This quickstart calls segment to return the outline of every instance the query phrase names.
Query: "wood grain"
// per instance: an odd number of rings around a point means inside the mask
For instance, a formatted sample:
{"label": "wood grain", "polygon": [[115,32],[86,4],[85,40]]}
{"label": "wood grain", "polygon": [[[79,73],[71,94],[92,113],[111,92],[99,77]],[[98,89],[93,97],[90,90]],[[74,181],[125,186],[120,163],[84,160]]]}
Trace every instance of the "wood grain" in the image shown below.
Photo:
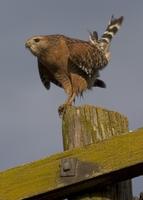
{"label": "wood grain", "polygon": [[[128,118],[123,115],[117,112],[108,110],[103,108],[89,105],[74,107],[69,107],[66,112],[63,118],[63,138],[64,150],[68,150],[77,147],[85,146],[94,143],[110,138],[115,135],[119,135],[122,134],[128,130]],[[104,190],[98,191],[98,196],[95,192],[94,195],[90,193],[84,194],[78,196],[77,194],[73,197],[70,198],[70,200],[86,200],[87,198],[91,200],[107,200],[105,199],[111,200],[115,199],[116,200],[131,200],[132,196],[131,185],[131,181],[123,181],[125,182],[115,184],[107,187],[106,189],[104,186]]]}

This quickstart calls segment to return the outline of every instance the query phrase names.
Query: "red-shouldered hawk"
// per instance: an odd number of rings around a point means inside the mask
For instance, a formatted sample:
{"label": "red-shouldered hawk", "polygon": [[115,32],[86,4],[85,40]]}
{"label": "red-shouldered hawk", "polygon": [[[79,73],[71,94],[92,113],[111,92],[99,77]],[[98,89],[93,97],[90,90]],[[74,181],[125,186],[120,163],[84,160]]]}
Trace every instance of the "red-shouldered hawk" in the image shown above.
{"label": "red-shouldered hawk", "polygon": [[109,49],[111,40],[121,26],[124,17],[121,17],[116,19],[112,17],[103,35],[98,40],[98,35],[96,31],[90,34],[89,41],[85,41],[77,39],[70,38],[63,35],[44,35],[34,36],[27,40],[25,46],[31,51],[33,55],[37,57],[38,63],[39,72],[41,80],[46,88],[49,89],[50,87],[50,82],[51,82],[64,89],[68,96],[67,100],[63,105],[59,107],[59,112],[62,112],[67,106],[72,104],[76,96],[81,95],[86,89],[90,89],[95,86],[104,88],[106,86],[104,82],[98,78],[99,76],[99,71],[103,69],[108,63],[110,59],[110,53]]}

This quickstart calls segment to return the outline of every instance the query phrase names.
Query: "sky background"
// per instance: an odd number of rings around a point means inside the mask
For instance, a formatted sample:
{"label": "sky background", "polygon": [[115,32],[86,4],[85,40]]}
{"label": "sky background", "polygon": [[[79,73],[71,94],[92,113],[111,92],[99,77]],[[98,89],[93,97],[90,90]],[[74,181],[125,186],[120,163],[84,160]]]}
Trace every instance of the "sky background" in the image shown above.
{"label": "sky background", "polygon": [[[88,30],[97,30],[101,36],[112,14],[116,17],[123,15],[125,18],[124,24],[117,35],[112,42],[111,52],[112,56],[110,64],[101,73],[101,78],[107,83],[107,89],[101,89],[95,88],[85,94],[84,99],[77,100],[75,104],[92,104],[121,112],[128,116],[130,129],[135,129],[143,126],[143,94],[142,90],[143,80],[143,68],[142,63],[143,53],[142,49],[143,43],[142,39],[143,33],[143,1],[139,0],[97,0],[27,0],[23,1],[17,0],[0,0],[0,171],[26,162],[30,162],[63,150],[62,149],[61,120],[58,116],[57,109],[60,104],[63,103],[66,97],[64,91],[53,85],[49,91],[44,88],[39,77],[36,60],[25,48],[24,44],[26,39],[34,35],[43,34],[54,34],[59,33],[84,40],[88,40]],[[134,182],[134,195],[142,190],[143,178],[136,178]]]}

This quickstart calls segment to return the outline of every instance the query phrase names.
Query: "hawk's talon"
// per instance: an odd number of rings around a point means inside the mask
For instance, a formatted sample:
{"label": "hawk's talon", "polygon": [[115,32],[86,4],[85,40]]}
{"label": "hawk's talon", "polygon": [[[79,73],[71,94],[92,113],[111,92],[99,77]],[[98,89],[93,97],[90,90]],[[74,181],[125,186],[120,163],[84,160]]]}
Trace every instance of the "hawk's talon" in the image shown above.
{"label": "hawk's talon", "polygon": [[62,104],[64,105],[59,106],[58,111],[60,117],[62,117],[65,113],[68,107],[72,105]]}
{"label": "hawk's talon", "polygon": [[60,117],[64,115],[65,112],[67,107],[66,104],[62,104],[64,105],[59,106],[58,111]]}

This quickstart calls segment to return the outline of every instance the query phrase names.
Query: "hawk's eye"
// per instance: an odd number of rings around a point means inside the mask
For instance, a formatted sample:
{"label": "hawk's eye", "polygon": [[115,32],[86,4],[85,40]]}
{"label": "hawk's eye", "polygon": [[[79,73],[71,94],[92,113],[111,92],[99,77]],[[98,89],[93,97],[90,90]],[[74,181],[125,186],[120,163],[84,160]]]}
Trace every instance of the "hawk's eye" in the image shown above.
{"label": "hawk's eye", "polygon": [[40,40],[39,38],[35,38],[34,40],[37,44]]}

